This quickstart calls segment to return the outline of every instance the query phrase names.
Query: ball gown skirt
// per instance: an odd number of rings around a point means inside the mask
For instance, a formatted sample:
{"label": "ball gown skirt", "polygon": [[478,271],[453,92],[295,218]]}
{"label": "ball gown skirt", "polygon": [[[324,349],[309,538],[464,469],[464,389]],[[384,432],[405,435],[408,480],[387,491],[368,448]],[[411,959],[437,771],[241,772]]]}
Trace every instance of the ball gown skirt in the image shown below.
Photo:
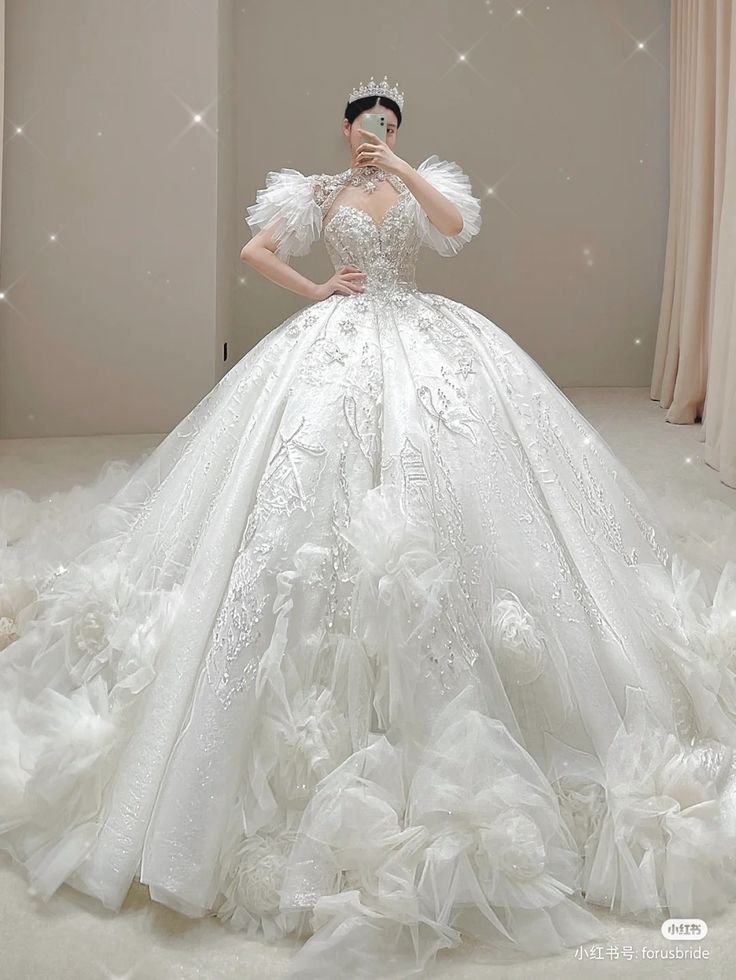
{"label": "ball gown skirt", "polygon": [[497,955],[540,956],[607,936],[595,908],[656,923],[670,916],[711,917],[736,895],[734,752],[736,745],[736,563],[701,570],[676,551],[652,503],[604,441],[537,364],[497,324],[463,303],[416,288],[413,272],[420,245],[453,255],[479,228],[479,205],[458,165],[432,157],[419,168],[461,208],[465,228],[453,238],[439,234],[409,192],[403,191],[380,224],[356,206],[340,204],[318,228],[336,186],[290,170],[274,173],[250,211],[252,224],[280,227],[282,255],[301,254],[321,231],[336,269],[350,261],[369,273],[364,294],[331,296],[288,317],[246,354],[156,448],[129,465],[112,460],[91,484],[35,502],[16,489],[1,493],[0,846],[20,865],[32,894],[45,902],[65,883],[118,911],[134,879],[147,885],[152,899],[191,917],[213,915],[246,937],[299,939],[287,976],[304,978],[420,976],[439,953],[471,937]]}

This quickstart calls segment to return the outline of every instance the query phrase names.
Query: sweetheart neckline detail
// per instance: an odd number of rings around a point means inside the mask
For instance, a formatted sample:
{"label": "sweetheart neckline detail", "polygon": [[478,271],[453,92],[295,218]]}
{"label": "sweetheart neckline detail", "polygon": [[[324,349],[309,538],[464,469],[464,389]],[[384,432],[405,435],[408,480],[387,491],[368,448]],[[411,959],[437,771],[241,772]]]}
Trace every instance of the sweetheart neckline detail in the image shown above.
{"label": "sweetheart neckline detail", "polygon": [[341,209],[354,211],[366,215],[373,226],[380,232],[383,228],[389,215],[400,203],[408,191],[406,189],[399,192],[396,199],[386,210],[383,215],[381,222],[377,222],[367,210],[352,205],[342,204],[337,204],[327,220],[322,224],[322,233],[326,230]]}

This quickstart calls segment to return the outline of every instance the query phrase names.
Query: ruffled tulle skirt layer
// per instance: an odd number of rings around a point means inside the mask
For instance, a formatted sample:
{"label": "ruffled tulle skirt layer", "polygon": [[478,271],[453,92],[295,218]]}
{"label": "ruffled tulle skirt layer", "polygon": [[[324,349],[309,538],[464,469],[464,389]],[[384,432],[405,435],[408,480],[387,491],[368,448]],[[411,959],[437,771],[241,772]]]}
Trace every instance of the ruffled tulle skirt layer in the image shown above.
{"label": "ruffled tulle skirt layer", "polygon": [[0,611],[0,844],[25,870],[32,893],[46,901],[64,882],[118,910],[135,878],[148,885],[152,898],[190,916],[212,914],[249,936],[301,938],[289,977],[410,977],[468,936],[497,950],[542,955],[606,936],[595,907],[649,919],[712,915],[736,895],[734,752],[736,745],[736,566],[697,568],[674,550],[650,503],[606,444],[534,362],[495,324],[466,306],[437,295],[407,290],[388,300],[335,296],[293,315],[252,349],[159,445],[132,465],[109,463],[93,484],[35,503],[17,490],[0,494],[2,585]]}

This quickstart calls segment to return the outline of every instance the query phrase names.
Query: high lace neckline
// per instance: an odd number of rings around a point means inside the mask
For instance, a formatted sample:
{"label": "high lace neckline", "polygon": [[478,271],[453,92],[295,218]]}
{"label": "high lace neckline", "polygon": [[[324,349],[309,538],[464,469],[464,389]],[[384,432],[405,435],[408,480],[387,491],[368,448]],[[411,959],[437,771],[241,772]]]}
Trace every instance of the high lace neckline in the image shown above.
{"label": "high lace neckline", "polygon": [[376,165],[349,167],[346,182],[356,186],[361,186],[368,193],[372,193],[377,187],[379,183],[390,179],[391,175],[380,167]]}
{"label": "high lace neckline", "polygon": [[[335,176],[340,188],[336,188],[327,210],[329,216],[323,221],[322,228],[324,231],[340,211],[355,211],[365,214],[376,229],[380,231],[383,227],[387,218],[407,195],[408,189],[399,177],[374,165],[350,168]],[[366,193],[370,193],[375,190],[378,182],[387,180],[397,193],[396,198],[382,214],[380,222],[376,220],[369,211],[354,204],[340,202],[340,193],[347,185],[362,186]]]}

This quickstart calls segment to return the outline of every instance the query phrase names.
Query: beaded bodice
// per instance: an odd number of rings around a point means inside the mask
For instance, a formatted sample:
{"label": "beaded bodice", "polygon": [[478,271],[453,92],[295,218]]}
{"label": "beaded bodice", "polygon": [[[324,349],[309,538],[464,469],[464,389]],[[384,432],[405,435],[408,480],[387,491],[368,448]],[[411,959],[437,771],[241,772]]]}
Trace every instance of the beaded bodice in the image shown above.
{"label": "beaded bodice", "polygon": [[355,265],[368,275],[364,283],[366,294],[385,295],[387,291],[393,294],[397,290],[416,289],[415,270],[420,241],[418,230],[407,206],[411,193],[401,179],[391,174],[387,178],[399,195],[384,214],[380,225],[368,211],[358,205],[339,202],[351,171],[345,171],[335,175],[320,175],[314,178],[314,193],[323,215],[322,233],[324,242],[335,271],[348,264]]}

